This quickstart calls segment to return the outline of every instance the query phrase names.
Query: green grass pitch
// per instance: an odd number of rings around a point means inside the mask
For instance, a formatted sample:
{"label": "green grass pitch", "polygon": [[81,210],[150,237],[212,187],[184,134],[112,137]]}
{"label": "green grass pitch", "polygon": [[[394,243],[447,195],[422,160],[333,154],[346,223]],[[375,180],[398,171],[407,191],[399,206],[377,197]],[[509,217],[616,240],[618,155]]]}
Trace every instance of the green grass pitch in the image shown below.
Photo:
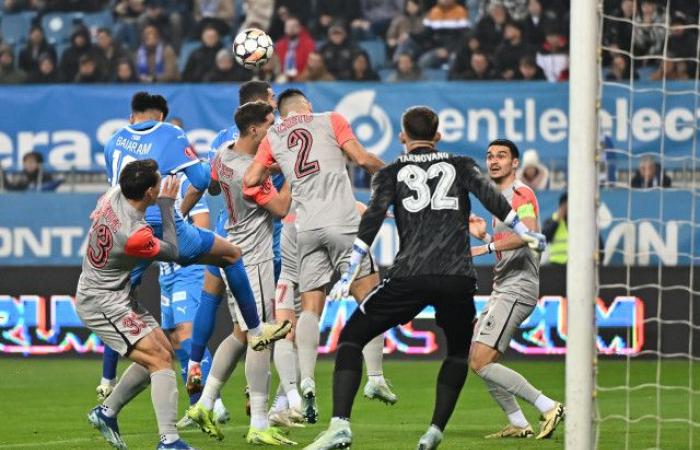
{"label": "green grass pitch", "polygon": [[[4,358],[0,360],[0,449],[109,449],[98,434],[86,423],[85,414],[96,403],[94,389],[100,375],[100,361],[95,359],[35,360]],[[353,414],[354,450],[412,449],[430,421],[438,362],[388,361],[385,365],[386,376],[391,380],[399,397],[399,403],[392,407],[358,397]],[[505,417],[488,395],[482,381],[470,375],[440,449],[554,449],[564,447],[564,426],[560,427],[549,441],[513,440],[486,441],[482,436],[495,431],[505,424]],[[648,419],[628,426],[620,420],[605,421],[601,427],[599,449],[643,449],[648,448],[679,449],[700,448],[700,428],[681,422],[662,423],[657,434],[657,420]],[[599,405],[603,415],[624,414],[628,406],[633,418],[655,413],[658,407],[664,418],[688,419],[691,410],[694,423],[700,421],[700,395],[678,390],[662,391],[658,400],[656,388],[639,389],[627,402],[625,392],[601,393]],[[223,392],[224,401],[232,415],[232,421],[224,427],[225,441],[216,442],[198,431],[186,431],[182,436],[192,445],[201,449],[228,449],[249,448],[242,439],[248,419],[243,415],[243,377],[240,365]],[[120,416],[120,427],[130,449],[153,449],[157,439],[156,425],[147,390],[125,408]],[[507,362],[552,397],[562,399],[564,391],[564,361]],[[293,430],[290,437],[300,443],[299,449],[308,443],[326,426],[330,411],[330,384],[332,365],[331,361],[320,361],[317,376],[322,420],[319,424],[300,430]],[[692,387],[700,391],[700,364],[690,367],[688,362],[663,363],[660,375],[664,384]],[[600,364],[599,384],[618,385],[624,383],[627,371],[624,361],[605,361]],[[655,381],[657,374],[656,362],[651,361],[634,361],[630,369],[631,381],[635,385]],[[532,407],[520,403],[533,426],[537,426],[537,414]],[[185,397],[181,387],[180,410],[185,410]],[[121,361],[120,370],[124,369],[128,363]]]}

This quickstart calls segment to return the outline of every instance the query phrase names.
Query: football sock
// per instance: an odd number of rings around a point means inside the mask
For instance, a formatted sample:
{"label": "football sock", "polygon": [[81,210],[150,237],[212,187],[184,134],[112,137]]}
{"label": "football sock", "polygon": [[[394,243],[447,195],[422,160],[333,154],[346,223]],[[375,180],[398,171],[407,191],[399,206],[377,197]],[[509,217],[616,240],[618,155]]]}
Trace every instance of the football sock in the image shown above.
{"label": "football sock", "polygon": [[468,366],[466,358],[448,357],[443,362],[437,378],[435,407],[431,424],[443,431],[454,409],[468,374]]}
{"label": "football sock", "polygon": [[279,375],[280,383],[284,394],[291,390],[297,390],[297,360],[293,343],[287,339],[282,339],[275,342],[274,347],[273,358],[275,367]]}
{"label": "football sock", "polygon": [[121,378],[108,398],[103,403],[104,406],[109,408],[113,411],[115,415],[119,413],[123,406],[130,402],[133,398],[145,389],[151,381],[149,371],[144,367],[136,363],[132,363],[124,372]]}
{"label": "football sock", "polygon": [[350,419],[353,402],[359,388],[362,376],[362,349],[358,344],[351,342],[341,342],[338,348],[334,373],[333,378],[333,418]]}
{"label": "football sock", "polygon": [[[483,379],[494,383],[500,386],[508,392],[523,399],[528,402],[534,405],[541,392],[534,388],[523,376],[511,369],[497,363],[490,363],[481,368],[477,373]],[[549,409],[554,406],[552,401],[552,405]]]}
{"label": "football sock", "polygon": [[[487,387],[487,389],[491,396],[501,408],[505,414],[509,416],[521,410],[514,395],[507,391],[499,385],[491,381],[484,380]],[[511,421],[511,424],[522,427],[524,425],[518,425]],[[527,421],[525,421],[526,425]]]}
{"label": "football sock", "polygon": [[270,367],[270,350],[265,350],[261,351],[249,352],[246,357],[245,366],[245,370],[246,380],[249,388],[251,415],[251,427],[261,430],[268,428],[267,407],[267,403],[269,391]]}
{"label": "football sock", "polygon": [[116,379],[116,375],[119,356],[121,355],[110,347],[106,345],[104,347],[103,361],[102,374],[102,380],[101,384],[110,384],[110,380],[111,381]]}
{"label": "football sock", "polygon": [[534,405],[542,414],[549,411],[556,406],[556,402],[542,394],[540,394],[535,401]]}
{"label": "football sock", "polygon": [[207,347],[208,342],[214,330],[216,319],[216,313],[222,298],[214,295],[205,291],[202,291],[193,323],[191,351],[190,352],[190,359],[195,362],[201,362]]}
{"label": "football sock", "polygon": [[521,409],[514,412],[507,415],[508,418],[511,425],[521,428],[526,428],[529,424]]}
{"label": "football sock", "polygon": [[199,402],[205,409],[209,410],[213,410],[214,406],[219,395],[220,391],[223,386],[225,382],[217,378],[211,374],[206,383],[201,396]]}
{"label": "football sock", "polygon": [[150,376],[152,385],[151,390],[151,397],[158,425],[159,433],[163,442],[168,443],[176,441],[179,437],[176,429],[178,394],[176,376],[175,372],[171,369],[163,369],[152,373]]}
{"label": "football sock", "polygon": [[374,381],[382,384],[384,381],[382,366],[383,360],[384,338],[384,334],[382,333],[367,343],[363,350],[363,355],[366,366],[366,372],[368,377]]}
{"label": "football sock", "polygon": [[319,317],[314,313],[310,311],[302,311],[297,322],[295,339],[299,362],[300,375],[302,380],[309,378],[314,379],[315,368],[316,364],[318,347],[320,338],[319,323]]}
{"label": "football sock", "polygon": [[181,377],[186,384],[187,372],[190,356],[191,345],[192,343],[191,339],[186,339],[180,343],[180,348],[174,349],[174,353],[180,364],[181,369],[180,372]]}
{"label": "football sock", "polygon": [[236,338],[234,334],[230,334],[227,338],[223,340],[215,352],[210,372],[204,387],[200,401],[206,409],[211,410],[215,401],[218,397],[222,386],[227,382],[234,370],[238,362],[246,350],[246,345],[242,343]]}
{"label": "football sock", "polygon": [[286,410],[289,406],[288,400],[283,388],[282,383],[280,383],[277,390],[272,407],[272,411],[278,412]]}
{"label": "football sock", "polygon": [[224,273],[228,282],[228,286],[235,298],[236,303],[246,325],[249,331],[259,326],[261,322],[257,309],[255,297],[252,290],[243,262],[242,258],[235,263],[224,268]]}

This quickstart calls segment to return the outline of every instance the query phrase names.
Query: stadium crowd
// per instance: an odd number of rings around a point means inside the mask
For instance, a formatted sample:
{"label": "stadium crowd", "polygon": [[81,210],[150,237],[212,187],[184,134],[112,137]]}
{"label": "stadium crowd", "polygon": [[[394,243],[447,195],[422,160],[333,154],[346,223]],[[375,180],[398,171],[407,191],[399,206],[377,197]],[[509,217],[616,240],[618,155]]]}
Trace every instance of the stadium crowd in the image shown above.
{"label": "stadium crowd", "polygon": [[[349,81],[488,80],[566,80],[568,75],[568,43],[569,1],[559,0],[81,0],[0,0],[2,39],[0,43],[0,83],[191,82],[245,81],[253,78],[271,81]],[[697,53],[697,26],[698,2],[671,0],[671,27],[668,34],[662,19],[667,0],[606,0],[605,11],[612,17],[605,20],[606,77],[611,80],[638,78],[640,69],[648,79],[686,79],[694,74],[693,62],[652,59],[666,51],[666,56],[694,59]],[[232,38],[241,28],[256,27],[266,30],[275,41],[276,55],[258,72],[249,71],[235,64],[231,48]],[[631,66],[629,56],[652,56]],[[631,31],[635,21],[645,25],[633,36]]]}

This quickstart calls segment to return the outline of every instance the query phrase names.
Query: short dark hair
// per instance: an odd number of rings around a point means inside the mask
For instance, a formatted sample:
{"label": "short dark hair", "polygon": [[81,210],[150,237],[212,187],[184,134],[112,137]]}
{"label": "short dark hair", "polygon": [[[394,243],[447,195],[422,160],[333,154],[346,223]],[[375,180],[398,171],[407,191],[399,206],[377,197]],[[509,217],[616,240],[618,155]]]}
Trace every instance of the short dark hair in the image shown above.
{"label": "short dark hair", "polygon": [[561,206],[563,204],[568,202],[568,193],[566,192],[562,194],[561,194],[559,198],[559,206]]}
{"label": "short dark hair", "polygon": [[132,97],[131,106],[132,112],[137,113],[141,113],[150,110],[157,110],[163,113],[164,119],[168,116],[169,110],[166,99],[161,95],[153,94],[143,91],[137,93]]}
{"label": "short dark hair", "polygon": [[152,159],[141,160],[133,161],[125,165],[119,176],[119,183],[122,193],[127,199],[134,200],[142,200],[146,191],[157,184],[159,179],[159,170],[157,162]]}
{"label": "short dark hair", "polygon": [[439,124],[439,119],[437,114],[431,108],[424,106],[414,106],[405,111],[401,119],[403,131],[411,138],[417,140],[432,140],[435,136],[437,132]]}
{"label": "short dark hair", "polygon": [[520,159],[520,154],[519,150],[517,146],[513,141],[506,139],[495,139],[488,144],[487,149],[494,145],[499,146],[504,146],[508,148],[510,152],[513,159]]}
{"label": "short dark hair", "polygon": [[29,159],[34,159],[37,164],[43,164],[44,160],[44,158],[42,154],[36,151],[33,151],[28,153],[23,156],[22,161],[24,162]]}
{"label": "short dark hair", "polygon": [[235,111],[234,119],[241,136],[245,136],[249,127],[264,123],[266,117],[274,111],[273,107],[267,103],[262,101],[256,101],[243,104]]}
{"label": "short dark hair", "polygon": [[306,95],[300,90],[296,88],[289,88],[280,93],[277,100],[278,108],[281,112],[283,105],[283,103],[295,97],[300,96],[306,99]]}
{"label": "short dark hair", "polygon": [[239,90],[239,105],[241,105],[258,100],[267,101],[268,97],[268,89],[272,89],[270,83],[263,81],[252,80],[242,84]]}

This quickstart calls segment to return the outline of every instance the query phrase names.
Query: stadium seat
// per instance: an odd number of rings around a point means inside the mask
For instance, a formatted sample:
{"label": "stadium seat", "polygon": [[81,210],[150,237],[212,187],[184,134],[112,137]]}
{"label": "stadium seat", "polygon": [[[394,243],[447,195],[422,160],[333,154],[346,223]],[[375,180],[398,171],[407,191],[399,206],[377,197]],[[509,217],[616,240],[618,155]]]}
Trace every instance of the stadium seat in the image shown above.
{"label": "stadium seat", "polygon": [[103,27],[107,28],[111,28],[113,24],[113,19],[112,14],[110,10],[106,10],[101,12],[95,13],[88,13],[83,15],[82,18],[83,23],[93,32],[97,29]]}
{"label": "stadium seat", "polygon": [[0,24],[0,28],[2,32],[3,41],[12,44],[26,42],[32,21],[37,14],[34,12],[21,12],[23,13],[8,14],[4,15]]}
{"label": "stadium seat", "polygon": [[638,68],[637,71],[640,80],[644,81],[645,80],[650,80],[651,75],[657,70],[657,67],[649,66],[646,67]]}
{"label": "stadium seat", "polygon": [[448,73],[446,70],[440,69],[428,69],[423,71],[424,77],[425,75],[426,80],[433,81],[447,81],[447,77]]}
{"label": "stadium seat", "polygon": [[181,48],[179,57],[178,62],[178,68],[181,73],[183,72],[189,57],[193,51],[202,45],[200,41],[188,41],[183,43]]}
{"label": "stadium seat", "polygon": [[386,82],[389,78],[390,75],[394,72],[394,68],[384,68],[378,70],[378,76],[379,74],[381,82]]}
{"label": "stadium seat", "polygon": [[57,43],[69,42],[73,28],[74,22],[82,17],[82,13],[50,13],[42,16],[42,24],[47,40]]}
{"label": "stadium seat", "polygon": [[385,66],[386,58],[386,50],[384,42],[379,40],[375,40],[371,41],[362,41],[359,43],[360,47],[368,53],[373,68],[377,70]]}

